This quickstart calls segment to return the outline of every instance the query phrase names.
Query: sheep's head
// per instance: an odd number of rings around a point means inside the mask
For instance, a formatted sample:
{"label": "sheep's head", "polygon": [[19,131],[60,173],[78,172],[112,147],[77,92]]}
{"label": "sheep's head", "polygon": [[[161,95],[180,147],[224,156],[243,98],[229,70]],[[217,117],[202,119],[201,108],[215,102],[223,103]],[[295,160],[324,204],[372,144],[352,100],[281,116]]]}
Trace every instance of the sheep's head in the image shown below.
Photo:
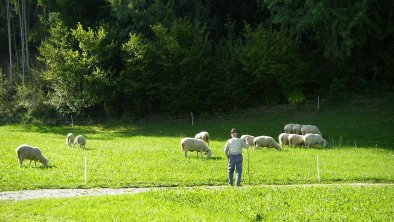
{"label": "sheep's head", "polygon": [[324,138],[323,140],[323,147],[327,147],[328,144],[326,140]]}
{"label": "sheep's head", "polygon": [[207,156],[207,157],[211,157],[211,153],[212,154],[210,149],[209,151],[208,149]]}

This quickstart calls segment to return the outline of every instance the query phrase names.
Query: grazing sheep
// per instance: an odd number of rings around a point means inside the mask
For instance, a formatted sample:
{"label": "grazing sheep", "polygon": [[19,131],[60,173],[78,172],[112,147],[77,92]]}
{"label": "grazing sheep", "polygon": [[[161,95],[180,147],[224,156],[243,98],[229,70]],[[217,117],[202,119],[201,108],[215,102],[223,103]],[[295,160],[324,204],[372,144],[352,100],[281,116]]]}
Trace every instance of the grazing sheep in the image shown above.
{"label": "grazing sheep", "polygon": [[187,137],[182,139],[180,144],[181,146],[181,151],[184,152],[185,159],[187,157],[187,153],[188,151],[192,152],[195,151],[197,152],[197,156],[198,158],[198,153],[201,152],[201,157],[203,152],[207,153],[207,156],[210,157],[211,155],[211,151],[208,146],[203,140],[199,139],[191,138]]}
{"label": "grazing sheep", "polygon": [[77,144],[79,144],[80,149],[81,148],[85,148],[86,143],[86,139],[81,135],[78,135],[75,139],[73,144],[72,147],[75,148],[73,147]]}
{"label": "grazing sheep", "polygon": [[72,146],[74,139],[73,133],[68,133],[66,137],[66,143],[65,143],[67,147],[68,145]]}
{"label": "grazing sheep", "polygon": [[284,132],[288,134],[292,134],[293,132],[293,128],[295,124],[289,123],[291,124],[286,124],[284,127]]}
{"label": "grazing sheep", "polygon": [[323,139],[321,135],[317,134],[306,134],[304,137],[304,141],[306,146],[307,146],[309,149],[311,145],[312,146],[317,145],[325,147],[327,146],[327,143],[325,139]]}
{"label": "grazing sheep", "polygon": [[266,136],[258,136],[257,138],[256,136],[253,142],[255,149],[259,147],[266,147],[268,148],[273,147],[277,149],[277,150],[281,150],[281,149],[277,143],[272,137]]}
{"label": "grazing sheep", "polygon": [[254,136],[248,135],[242,135],[240,138],[246,143],[247,143],[251,146],[255,145],[254,144],[254,142],[253,142],[255,138]]}
{"label": "grazing sheep", "polygon": [[301,133],[301,129],[303,125],[298,124],[294,124],[293,126],[292,133],[294,134],[303,135]]}
{"label": "grazing sheep", "polygon": [[289,135],[293,135],[291,134],[285,133],[281,133],[278,137],[279,144],[283,147],[283,146],[288,145],[289,145],[289,138],[288,140]]}
{"label": "grazing sheep", "polygon": [[301,129],[302,136],[303,135],[305,135],[310,133],[313,134],[318,134],[322,136],[322,135],[319,129],[317,129],[319,128],[313,125],[303,125]]}
{"label": "grazing sheep", "polygon": [[288,137],[289,142],[289,146],[301,146],[305,145],[303,135],[291,134]]}
{"label": "grazing sheep", "polygon": [[45,167],[49,167],[48,166],[49,161],[43,156],[39,148],[30,146],[25,144],[21,145],[16,148],[16,152],[19,163],[19,167],[21,167],[23,162],[23,160],[27,159],[30,160],[30,165],[31,161],[35,161],[35,168],[36,166],[36,162],[38,161],[43,164],[44,164]]}
{"label": "grazing sheep", "polygon": [[204,141],[209,145],[209,133],[205,131],[204,131],[202,132],[201,132],[197,134],[196,134],[194,138],[196,139],[200,139]]}

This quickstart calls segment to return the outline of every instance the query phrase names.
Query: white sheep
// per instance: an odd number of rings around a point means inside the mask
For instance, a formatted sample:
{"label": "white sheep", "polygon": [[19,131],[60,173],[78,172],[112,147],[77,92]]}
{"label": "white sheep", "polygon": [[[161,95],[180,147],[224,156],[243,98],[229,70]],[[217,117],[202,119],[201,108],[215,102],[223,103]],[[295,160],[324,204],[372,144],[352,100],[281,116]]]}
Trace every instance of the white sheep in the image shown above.
{"label": "white sheep", "polygon": [[196,139],[200,139],[204,141],[209,145],[209,133],[205,131],[204,131],[202,132],[201,132],[197,134],[196,134],[194,138]]}
{"label": "white sheep", "polygon": [[288,145],[289,145],[289,135],[293,135],[291,134],[285,133],[281,133],[278,137],[279,144],[283,147],[283,146]]}
{"label": "white sheep", "polygon": [[305,144],[309,149],[311,145],[312,146],[317,145],[325,147],[327,146],[327,143],[325,139],[323,139],[321,135],[317,134],[307,134],[305,135],[304,136],[304,140]]}
{"label": "white sheep", "polygon": [[317,126],[313,125],[303,125],[301,129],[302,136],[303,135],[305,135],[310,133],[313,134],[318,134],[322,136],[321,132],[320,131]]}
{"label": "white sheep", "polygon": [[16,148],[16,152],[19,164],[19,167],[21,167],[23,162],[23,160],[27,159],[30,160],[30,165],[31,161],[35,161],[35,168],[36,166],[36,162],[38,161],[43,164],[44,164],[45,167],[49,167],[48,166],[49,161],[43,156],[39,148],[30,146],[25,144],[21,145]]}
{"label": "white sheep", "polygon": [[74,141],[74,138],[73,133],[68,133],[66,137],[66,143],[65,141],[66,146],[70,145],[71,147]]}
{"label": "white sheep", "polygon": [[258,136],[257,138],[256,136],[253,142],[255,149],[259,147],[266,147],[268,148],[273,147],[277,149],[277,150],[281,150],[281,149],[277,143],[272,137],[266,136]]}
{"label": "white sheep", "polygon": [[284,132],[288,134],[292,134],[293,132],[293,128],[295,124],[291,123],[290,124],[286,124],[284,127]]}
{"label": "white sheep", "polygon": [[180,144],[181,146],[181,151],[184,152],[185,159],[187,157],[187,153],[188,151],[192,152],[196,151],[197,153],[197,158],[200,151],[202,157],[202,153],[207,153],[207,156],[210,157],[211,155],[211,151],[208,146],[203,140],[199,139],[191,138],[187,137],[182,139]]}
{"label": "white sheep", "polygon": [[78,135],[75,139],[73,144],[72,147],[75,148],[73,147],[77,144],[79,144],[80,149],[81,148],[85,148],[86,143],[86,139],[81,135]]}
{"label": "white sheep", "polygon": [[290,134],[288,137],[289,142],[289,146],[301,146],[305,145],[304,139],[303,136],[304,135]]}
{"label": "white sheep", "polygon": [[254,142],[253,142],[255,138],[254,136],[248,135],[242,135],[240,138],[246,143],[247,143],[251,146],[255,145],[254,144]]}
{"label": "white sheep", "polygon": [[292,133],[295,134],[301,135],[301,129],[303,125],[299,124],[294,124],[293,126]]}

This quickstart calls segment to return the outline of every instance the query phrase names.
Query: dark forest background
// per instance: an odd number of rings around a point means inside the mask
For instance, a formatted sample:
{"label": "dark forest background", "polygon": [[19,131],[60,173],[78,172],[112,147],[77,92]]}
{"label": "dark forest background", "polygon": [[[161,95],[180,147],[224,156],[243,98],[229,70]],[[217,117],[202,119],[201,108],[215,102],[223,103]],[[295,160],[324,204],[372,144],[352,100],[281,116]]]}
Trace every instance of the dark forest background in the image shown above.
{"label": "dark forest background", "polygon": [[283,0],[97,0],[0,0],[0,119],[14,118],[24,120],[73,115],[83,117],[141,117],[149,115],[177,115],[185,113],[214,113],[260,106],[283,104],[298,104],[318,95],[323,95],[327,99],[339,99],[346,94],[366,95],[394,91],[393,61],[394,45],[394,1],[390,0]]}

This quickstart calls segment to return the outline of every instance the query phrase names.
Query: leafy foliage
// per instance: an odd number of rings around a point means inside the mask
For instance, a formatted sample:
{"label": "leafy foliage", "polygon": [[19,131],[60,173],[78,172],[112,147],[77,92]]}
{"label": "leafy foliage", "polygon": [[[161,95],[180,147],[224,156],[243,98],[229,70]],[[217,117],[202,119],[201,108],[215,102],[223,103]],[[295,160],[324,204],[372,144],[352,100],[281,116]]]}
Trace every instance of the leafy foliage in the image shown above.
{"label": "leafy foliage", "polygon": [[[345,80],[347,86],[341,91],[353,91],[360,92],[359,88],[369,87],[364,84],[365,81],[372,82],[383,77],[388,82],[381,82],[387,90],[393,82],[393,75],[385,72],[392,69],[394,64],[385,59],[377,61],[375,58],[385,58],[392,51],[393,43],[388,39],[392,38],[394,27],[393,19],[393,15],[382,8],[394,8],[393,1],[369,1],[365,0],[361,1],[321,1],[305,0],[293,1],[259,0],[259,6],[268,8],[271,12],[271,22],[290,35],[302,41],[304,47],[310,55],[316,58],[312,62],[321,65],[314,68],[317,72],[322,73],[319,77],[323,82],[337,84],[332,80],[336,78]],[[376,67],[379,67],[379,72],[376,72]]]}
{"label": "leafy foliage", "polygon": [[75,29],[69,30],[59,18],[57,14],[51,14],[51,30],[50,28],[51,37],[47,40],[43,42],[39,49],[41,54],[40,60],[44,62],[48,68],[43,74],[44,79],[50,81],[52,90],[50,94],[51,102],[61,114],[81,114],[87,109],[101,103],[105,102],[108,97],[106,96],[108,88],[111,86],[111,72],[110,67],[105,66],[110,56],[113,46],[112,42],[106,39],[107,33],[102,26],[96,31],[89,28],[86,31],[79,23]]}
{"label": "leafy foliage", "polygon": [[[209,72],[211,68],[210,59],[212,56],[212,46],[203,27],[197,22],[192,22],[188,19],[176,19],[168,29],[162,24],[159,23],[151,27],[154,37],[153,39],[145,39],[141,36],[131,34],[129,41],[123,45],[123,50],[126,54],[125,58],[127,66],[127,70],[122,73],[122,77],[126,83],[125,87],[128,92],[127,96],[133,101],[137,101],[136,107],[145,107],[145,111],[178,112],[181,110],[193,110],[197,109],[206,110],[204,102],[208,94],[210,73]],[[127,89],[130,81],[135,88]]]}
{"label": "leafy foliage", "polygon": [[267,30],[260,26],[253,31],[248,25],[244,33],[245,43],[245,47],[243,48],[241,61],[245,70],[252,75],[255,82],[255,90],[262,90],[263,100],[258,102],[264,104],[279,104],[281,96],[286,96],[290,99],[292,94],[297,91],[300,95],[300,89],[302,85],[313,81],[312,76],[308,74],[307,62],[302,61],[297,43],[285,36],[282,32]]}
{"label": "leafy foliage", "polygon": [[[388,0],[335,1],[325,0],[321,1],[309,0],[284,1],[278,0],[213,1],[161,0],[148,1],[138,0],[93,0],[88,2],[72,0],[58,1],[35,0],[22,1],[30,16],[22,25],[18,19],[20,9],[17,1],[11,1],[10,22],[3,15],[0,19],[0,54],[7,58],[8,37],[13,41],[10,48],[14,58],[11,67],[17,67],[26,62],[31,65],[31,70],[41,70],[43,75],[27,74],[26,79],[33,82],[45,82],[45,87],[38,87],[40,94],[50,102],[48,107],[63,115],[75,114],[84,116],[128,117],[154,114],[204,113],[241,109],[253,106],[289,103],[297,104],[317,95],[327,98],[337,98],[346,93],[367,93],[392,91],[394,84],[393,44],[394,20],[390,9],[394,7],[393,2]],[[17,83],[7,79],[18,75],[20,71],[15,69],[15,73],[5,73],[5,81],[12,85]],[[4,27],[24,27],[21,33]],[[8,96],[7,100],[14,106],[16,97]],[[0,14],[6,14],[5,7],[0,7]],[[19,43],[19,39],[29,40],[24,44]],[[23,46],[29,46],[29,50],[24,50]],[[30,54],[29,60],[22,59]]]}
{"label": "leafy foliage", "polygon": [[37,77],[40,73],[35,70],[31,70],[31,75],[34,75],[33,81],[30,81],[26,83],[23,83],[21,78],[12,78],[14,79],[5,78],[0,71],[0,119],[6,123],[18,121],[27,122],[31,122],[34,120],[44,117],[50,117],[55,115],[54,111],[52,106],[46,102],[47,97],[44,93],[44,82]]}

